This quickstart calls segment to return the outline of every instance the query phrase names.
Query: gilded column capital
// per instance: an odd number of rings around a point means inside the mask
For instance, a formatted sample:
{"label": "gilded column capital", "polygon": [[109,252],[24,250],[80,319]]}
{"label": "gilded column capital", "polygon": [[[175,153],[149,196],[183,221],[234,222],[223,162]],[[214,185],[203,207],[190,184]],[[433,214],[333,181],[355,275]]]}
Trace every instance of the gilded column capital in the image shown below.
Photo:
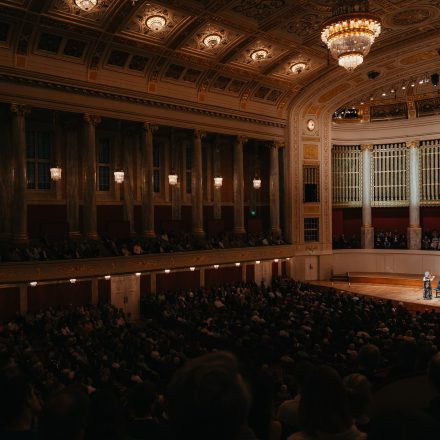
{"label": "gilded column capital", "polygon": [[406,142],[406,147],[409,148],[419,148],[420,146],[420,141],[418,140],[411,140]]}
{"label": "gilded column capital", "polygon": [[147,131],[152,133],[152,134],[158,130],[158,126],[153,124],[149,122],[143,122],[142,126],[143,130]]}
{"label": "gilded column capital", "polygon": [[374,145],[372,144],[361,144],[360,146],[362,151],[369,150],[367,151],[372,151],[374,147]]}
{"label": "gilded column capital", "polygon": [[248,142],[248,138],[247,138],[243,136],[240,135],[236,137],[236,143],[242,145]]}
{"label": "gilded column capital", "polygon": [[285,142],[283,141],[273,141],[272,145],[273,147],[278,149],[280,148],[284,148],[285,146]]}
{"label": "gilded column capital", "polygon": [[198,129],[194,129],[194,136],[195,138],[199,138],[201,139],[205,138],[207,133],[204,131]]}
{"label": "gilded column capital", "polygon": [[31,110],[29,106],[22,104],[15,103],[11,103],[10,109],[12,113],[16,113],[19,116],[26,116],[31,113],[30,112]]}
{"label": "gilded column capital", "polygon": [[97,115],[85,114],[84,115],[84,122],[88,123],[87,124],[96,126],[97,125],[101,122],[101,117]]}

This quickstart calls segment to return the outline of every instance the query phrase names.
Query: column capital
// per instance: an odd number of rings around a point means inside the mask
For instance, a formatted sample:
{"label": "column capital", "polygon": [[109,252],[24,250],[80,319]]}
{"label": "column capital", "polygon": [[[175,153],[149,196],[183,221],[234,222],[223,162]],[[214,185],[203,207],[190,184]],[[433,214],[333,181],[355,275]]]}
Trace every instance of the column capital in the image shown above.
{"label": "column capital", "polygon": [[101,122],[101,117],[97,115],[85,114],[84,115],[84,122],[88,123],[87,124],[96,126],[97,125]]}
{"label": "column capital", "polygon": [[367,151],[372,151],[374,147],[374,145],[372,144],[361,144],[360,146],[362,151],[369,150]]}
{"label": "column capital", "polygon": [[22,104],[15,103],[11,103],[10,108],[11,112],[14,113],[15,113],[20,116],[26,116],[31,113],[30,112],[31,110],[29,106]]}
{"label": "column capital", "polygon": [[406,147],[409,148],[419,148],[420,146],[420,141],[418,140],[411,140],[406,142]]}
{"label": "column capital", "polygon": [[152,133],[152,134],[158,130],[158,126],[153,124],[149,122],[143,122],[142,126],[143,130],[147,131]]}
{"label": "column capital", "polygon": [[236,138],[236,143],[239,144],[243,145],[244,144],[248,142],[248,138],[245,137],[241,135],[238,135]]}
{"label": "column capital", "polygon": [[199,138],[202,139],[206,137],[206,132],[202,130],[196,129],[194,129],[194,136],[195,138]]}

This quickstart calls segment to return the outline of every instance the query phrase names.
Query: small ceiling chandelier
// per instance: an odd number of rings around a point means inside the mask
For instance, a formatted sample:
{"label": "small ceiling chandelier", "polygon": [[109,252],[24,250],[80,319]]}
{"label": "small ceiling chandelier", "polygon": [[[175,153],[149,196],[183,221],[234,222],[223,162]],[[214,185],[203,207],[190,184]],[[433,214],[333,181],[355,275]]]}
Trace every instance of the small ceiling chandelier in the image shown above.
{"label": "small ceiling chandelier", "polygon": [[176,186],[178,183],[178,175],[176,173],[172,172],[168,175],[168,177],[169,185],[174,186]]}
{"label": "small ceiling chandelier", "polygon": [[261,61],[267,58],[268,54],[269,54],[267,50],[265,49],[260,49],[253,51],[250,56],[251,56],[252,60],[257,61]]}
{"label": "small ceiling chandelier", "polygon": [[214,186],[216,189],[220,189],[222,186],[223,178],[220,176],[215,176],[214,179]]}
{"label": "small ceiling chandelier", "polygon": [[76,6],[85,11],[90,11],[97,5],[98,1],[99,0],[75,0],[75,2]]}
{"label": "small ceiling chandelier", "polygon": [[60,181],[62,177],[62,169],[59,167],[58,166],[50,168],[50,172],[51,178],[53,181]]}
{"label": "small ceiling chandelier", "polygon": [[380,35],[381,29],[381,23],[380,19],[377,15],[369,13],[369,9],[368,0],[338,0],[336,5],[333,9],[332,18],[323,23],[323,27],[321,33],[321,39],[327,46],[334,58],[338,60],[339,65],[343,67],[350,72],[362,63],[365,57],[369,52],[376,38]]}
{"label": "small ceiling chandelier", "polygon": [[222,37],[218,34],[210,34],[203,39],[203,43],[206,44],[204,45],[210,48],[213,48],[219,45],[222,39]]}
{"label": "small ceiling chandelier", "polygon": [[125,175],[124,171],[115,171],[114,174],[114,179],[117,184],[122,184],[124,181]]}
{"label": "small ceiling chandelier", "polygon": [[166,20],[165,17],[158,15],[154,15],[147,18],[146,23],[147,27],[151,30],[157,32],[163,29],[166,24]]}
{"label": "small ceiling chandelier", "polygon": [[262,182],[260,178],[256,176],[255,178],[254,176],[253,183],[253,188],[257,190],[261,188],[261,184]]}
{"label": "small ceiling chandelier", "polygon": [[306,64],[302,62],[298,62],[300,63],[296,63],[290,66],[290,71],[295,74],[299,74],[303,72],[305,70],[306,66]]}

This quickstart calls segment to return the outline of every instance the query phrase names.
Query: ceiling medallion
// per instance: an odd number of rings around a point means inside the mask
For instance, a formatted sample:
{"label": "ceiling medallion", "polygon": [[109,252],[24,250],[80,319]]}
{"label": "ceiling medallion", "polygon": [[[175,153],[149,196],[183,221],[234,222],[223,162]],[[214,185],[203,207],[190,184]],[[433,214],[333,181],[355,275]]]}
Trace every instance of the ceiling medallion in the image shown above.
{"label": "ceiling medallion", "polygon": [[302,62],[300,62],[298,63],[292,64],[289,68],[291,72],[295,74],[299,74],[303,72],[305,70],[306,66],[306,64]]}
{"label": "ceiling medallion", "polygon": [[91,11],[97,4],[98,0],[75,0],[75,2],[76,6],[85,11]]}
{"label": "ceiling medallion", "polygon": [[166,24],[166,19],[162,16],[158,15],[154,15],[147,18],[146,23],[147,27],[151,30],[157,32],[162,30]]}
{"label": "ceiling medallion", "polygon": [[222,37],[218,34],[211,34],[207,36],[206,36],[203,40],[204,45],[209,48],[214,48],[219,45],[222,39]]}
{"label": "ceiling medallion", "polygon": [[376,38],[380,35],[381,29],[381,25],[380,18],[374,14],[369,13],[369,9],[368,0],[361,0],[349,1],[339,0],[333,10],[332,18],[323,23],[321,35],[322,40],[328,47],[333,57],[338,60],[339,65],[343,67],[350,72],[362,63],[365,57],[369,52]]}
{"label": "ceiling medallion", "polygon": [[250,56],[251,56],[252,60],[257,61],[261,61],[267,58],[268,54],[269,54],[267,50],[265,49],[260,49],[253,51]]}

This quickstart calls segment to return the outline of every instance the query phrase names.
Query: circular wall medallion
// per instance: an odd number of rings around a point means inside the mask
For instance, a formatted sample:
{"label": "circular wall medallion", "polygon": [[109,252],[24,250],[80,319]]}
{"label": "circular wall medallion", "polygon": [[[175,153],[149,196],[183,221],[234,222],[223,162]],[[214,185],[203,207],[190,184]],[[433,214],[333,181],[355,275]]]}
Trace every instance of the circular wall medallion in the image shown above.
{"label": "circular wall medallion", "polygon": [[313,131],[315,128],[315,121],[311,119],[310,118],[307,122],[307,128],[309,131]]}

